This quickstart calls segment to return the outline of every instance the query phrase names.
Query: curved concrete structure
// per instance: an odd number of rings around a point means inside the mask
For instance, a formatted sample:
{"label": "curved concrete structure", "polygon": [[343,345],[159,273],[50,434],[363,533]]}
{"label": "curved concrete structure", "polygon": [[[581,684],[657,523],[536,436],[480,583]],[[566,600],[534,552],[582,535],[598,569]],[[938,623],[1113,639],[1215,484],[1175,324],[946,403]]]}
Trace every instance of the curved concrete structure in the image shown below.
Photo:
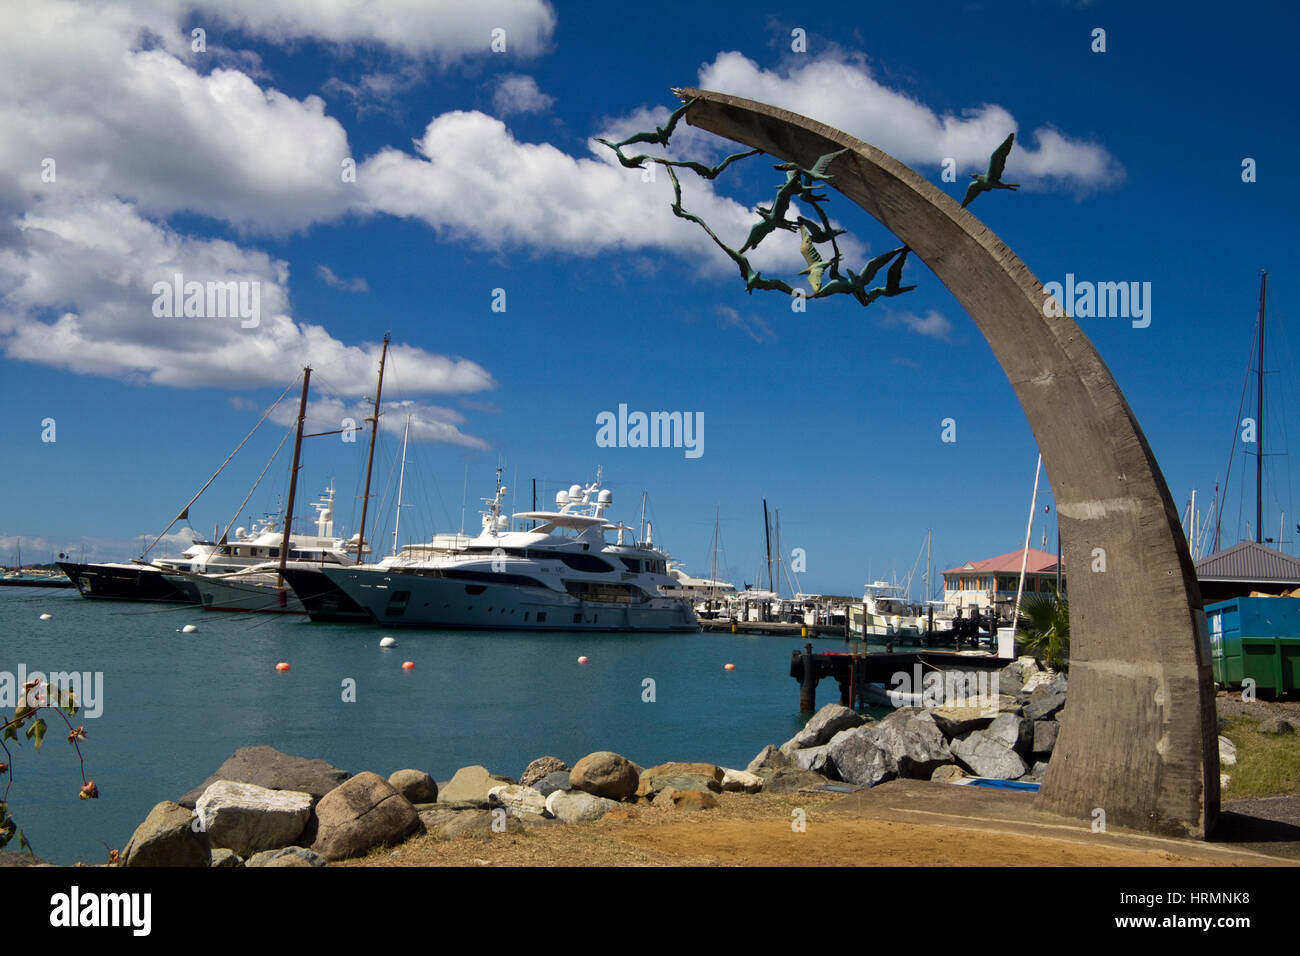
{"label": "curved concrete structure", "polygon": [[[834,186],[904,241],[949,289],[979,326],[1014,388],[1035,435],[1055,494],[1070,591],[1072,636],[1069,700],[1050,768],[1037,799],[1038,808],[1092,821],[1103,811],[1107,825],[1204,838],[1214,826],[1220,802],[1216,719],[1208,642],[1194,569],[1169,490],[1133,413],[1098,352],[1070,317],[1045,318],[1043,284],[980,220],[911,169],[871,145],[805,117],[756,102],[707,91],[684,89],[678,95],[699,100],[685,116],[689,124],[807,167],[826,154],[846,146],[850,151],[830,165]],[[983,202],[1014,201],[998,195]]]}

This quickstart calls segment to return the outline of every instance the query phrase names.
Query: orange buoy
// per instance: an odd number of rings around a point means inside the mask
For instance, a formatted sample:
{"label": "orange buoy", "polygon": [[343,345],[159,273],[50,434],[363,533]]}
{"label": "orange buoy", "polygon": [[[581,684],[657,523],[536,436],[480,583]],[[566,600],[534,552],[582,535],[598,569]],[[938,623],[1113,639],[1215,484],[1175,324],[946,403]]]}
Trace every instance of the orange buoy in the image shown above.
{"label": "orange buoy", "polygon": [[276,671],[286,671],[290,670],[290,665],[286,662],[280,662],[276,664]]}
{"label": "orange buoy", "polygon": [[405,661],[402,665],[402,669],[406,670],[410,670],[415,668],[415,664],[411,661]]}
{"label": "orange buoy", "polygon": [[580,656],[577,660],[578,663],[583,664],[588,663],[589,661],[588,657],[584,656]]}
{"label": "orange buoy", "polygon": [[727,663],[724,665],[724,669],[729,670],[734,670],[735,668],[734,663]]}

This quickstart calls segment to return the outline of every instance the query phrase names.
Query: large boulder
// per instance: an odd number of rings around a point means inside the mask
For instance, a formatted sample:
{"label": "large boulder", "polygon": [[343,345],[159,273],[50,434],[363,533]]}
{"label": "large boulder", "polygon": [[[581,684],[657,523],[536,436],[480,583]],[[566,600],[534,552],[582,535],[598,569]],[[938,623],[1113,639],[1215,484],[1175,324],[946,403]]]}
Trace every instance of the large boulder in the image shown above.
{"label": "large boulder", "polygon": [[422,827],[415,808],[383,778],[372,772],[364,772],[347,781],[321,799],[316,808],[317,826],[316,837],[311,849],[328,860],[339,860],[363,855],[376,846],[399,844]]}
{"label": "large boulder", "polygon": [[520,833],[524,828],[522,822],[516,817],[509,815],[500,807],[492,811],[484,810],[463,810],[442,826],[439,832],[440,839],[453,839],[463,837],[491,836],[502,833]]}
{"label": "large boulder", "polygon": [[480,765],[459,768],[451,780],[439,787],[438,794],[438,803],[475,803],[486,809],[488,799],[488,792],[494,787],[515,782],[511,779],[490,773],[486,768]]}
{"label": "large boulder", "polygon": [[1036,728],[1036,722],[1025,717],[1021,717],[1014,714],[1000,714],[984,732],[989,738],[1000,741],[1024,758],[1033,752]]}
{"label": "large boulder", "polygon": [[570,771],[570,781],[572,788],[613,800],[624,800],[636,794],[639,781],[638,771],[631,762],[617,753],[601,751],[584,756]]}
{"label": "large boulder", "polygon": [[672,798],[674,808],[680,810],[705,810],[715,808],[720,804],[713,792],[705,790],[674,791]]}
{"label": "large boulder", "polygon": [[267,789],[256,785],[229,781],[217,781],[208,788],[196,803],[196,811],[201,827],[207,830],[210,846],[230,849],[246,859],[259,852],[281,848],[295,843],[302,834],[311,814],[313,797],[305,792]]}
{"label": "large boulder", "polygon": [[1227,737],[1220,735],[1218,738],[1219,759],[1220,765],[1228,767],[1233,766],[1237,763],[1237,749],[1234,743]]}
{"label": "large boulder", "polygon": [[262,745],[240,748],[222,764],[215,773],[204,782],[181,797],[178,802],[182,807],[194,808],[198,800],[211,785],[219,780],[251,784],[273,790],[285,790],[309,793],[316,801],[350,777],[349,773],[318,759],[311,759],[285,754],[269,746]]}
{"label": "large boulder", "polygon": [[[878,774],[892,762],[898,776],[906,778],[928,780],[937,768],[953,762],[953,756],[943,734],[930,712],[907,709],[893,714],[866,730],[878,748],[888,754],[889,762],[876,764]],[[841,777],[848,781],[836,759],[835,766]]]}
{"label": "large boulder", "polygon": [[867,718],[856,713],[853,709],[833,702],[823,707],[805,724],[804,728],[779,749],[788,754],[793,750],[820,746],[827,743],[839,732],[856,727],[868,722]]}
{"label": "large boulder", "polygon": [[206,833],[194,825],[196,821],[191,810],[171,801],[157,803],[134,832],[121,857],[121,866],[179,866],[208,867],[211,861],[211,849]]}
{"label": "large boulder", "polygon": [[647,769],[641,773],[635,793],[637,797],[653,797],[665,787],[670,786],[679,791],[697,789],[721,792],[725,772],[716,765],[704,763],[688,763],[674,762],[655,766]]}
{"label": "large boulder", "polygon": [[1023,712],[1025,717],[1035,721],[1050,717],[1062,709],[1066,701],[1066,695],[1062,685],[1056,685],[1053,681],[1038,687],[1032,692],[1024,706]]}
{"label": "large boulder", "polygon": [[724,792],[734,792],[757,793],[763,789],[764,781],[762,777],[756,774],[745,771],[723,768],[722,788]]}
{"label": "large boulder", "polygon": [[1034,728],[1032,752],[1037,755],[1050,754],[1054,749],[1059,734],[1060,724],[1057,720],[1042,720],[1034,722]]}
{"label": "large boulder", "polygon": [[757,775],[765,779],[771,777],[776,771],[796,767],[793,760],[776,746],[769,744],[754,757],[746,767],[746,772]]}
{"label": "large boulder", "polygon": [[983,731],[978,731],[951,744],[951,752],[963,766],[978,776],[996,779],[1018,779],[1026,773],[1028,767],[1019,755],[1001,740],[990,737]]}
{"label": "large boulder", "polygon": [[828,758],[829,744],[825,744],[818,746],[795,750],[791,755],[796,766],[804,770],[809,770],[829,776],[834,769]]}
{"label": "large boulder", "polygon": [[535,789],[517,784],[505,784],[490,789],[488,796],[490,808],[503,807],[510,814],[523,819],[530,817],[542,817],[546,815],[546,797]]}
{"label": "large boulder", "polygon": [[823,786],[830,782],[827,777],[814,772],[801,770],[796,767],[778,769],[773,772],[764,785],[763,789],[764,793],[792,793],[800,790],[814,788]]}
{"label": "large boulder", "polygon": [[1274,716],[1265,719],[1261,721],[1258,727],[1258,732],[1266,734],[1284,734],[1297,732],[1297,724],[1291,720],[1283,717]]}
{"label": "large boulder", "polygon": [[260,852],[249,858],[243,865],[247,867],[269,867],[298,866],[323,867],[327,865],[326,859],[319,854],[309,849],[294,846]]}
{"label": "large boulder", "polygon": [[1001,711],[1000,707],[996,709],[972,699],[963,701],[955,701],[929,711],[940,731],[950,740],[963,737],[975,731],[988,727]]}
{"label": "large boulder", "polygon": [[[828,747],[828,754],[840,779],[846,782],[869,788],[898,776],[898,763],[877,741],[879,727],[869,725],[843,731],[834,737]],[[766,790],[772,789],[770,780]]]}
{"label": "large boulder", "polygon": [[559,772],[567,772],[571,769],[564,761],[552,756],[544,756],[531,761],[519,779],[520,786],[533,786],[539,781],[551,774]]}
{"label": "large boulder", "polygon": [[548,796],[552,793],[558,791],[568,791],[572,789],[570,782],[570,770],[565,770],[553,772],[535,781],[531,786],[544,796]]}
{"label": "large boulder", "polygon": [[600,797],[581,791],[555,791],[546,798],[545,809],[554,817],[565,823],[577,823],[593,821],[599,819],[609,811],[620,806],[617,801]]}
{"label": "large boulder", "polygon": [[388,782],[412,804],[424,804],[436,802],[438,798],[438,787],[436,781],[426,772],[413,769],[401,769],[388,776]]}

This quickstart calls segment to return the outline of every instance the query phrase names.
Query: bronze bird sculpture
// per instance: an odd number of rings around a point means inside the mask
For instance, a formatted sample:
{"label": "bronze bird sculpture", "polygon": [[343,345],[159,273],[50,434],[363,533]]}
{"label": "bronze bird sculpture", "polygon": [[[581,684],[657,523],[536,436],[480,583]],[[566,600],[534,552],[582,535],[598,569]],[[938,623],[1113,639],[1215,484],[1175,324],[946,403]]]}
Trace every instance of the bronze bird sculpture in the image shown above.
{"label": "bronze bird sculpture", "polygon": [[1013,131],[1007,138],[992,154],[987,174],[969,174],[974,182],[969,186],[961,207],[966,208],[980,193],[994,189],[1003,189],[1018,190],[1020,184],[1004,183],[1001,179],[1007,158],[1013,144],[1015,135]]}

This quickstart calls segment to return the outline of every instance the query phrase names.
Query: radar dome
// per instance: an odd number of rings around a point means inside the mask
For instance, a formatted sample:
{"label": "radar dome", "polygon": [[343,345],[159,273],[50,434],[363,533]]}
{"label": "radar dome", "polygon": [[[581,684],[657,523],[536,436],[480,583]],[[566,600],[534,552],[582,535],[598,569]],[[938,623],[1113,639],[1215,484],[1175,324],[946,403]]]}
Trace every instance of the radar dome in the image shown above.
{"label": "radar dome", "polygon": [[239,527],[235,529],[235,533],[237,538],[244,538],[246,530],[244,527]]}
{"label": "radar dome", "polygon": [[612,503],[612,492],[607,489],[599,491],[598,498],[598,503],[607,505]]}
{"label": "radar dome", "polygon": [[571,485],[568,493],[570,498],[576,500],[580,500],[582,496],[582,490],[581,486],[577,484]]}
{"label": "radar dome", "polygon": [[569,500],[568,493],[562,490],[556,493],[556,502],[557,506],[563,506],[567,504]]}

